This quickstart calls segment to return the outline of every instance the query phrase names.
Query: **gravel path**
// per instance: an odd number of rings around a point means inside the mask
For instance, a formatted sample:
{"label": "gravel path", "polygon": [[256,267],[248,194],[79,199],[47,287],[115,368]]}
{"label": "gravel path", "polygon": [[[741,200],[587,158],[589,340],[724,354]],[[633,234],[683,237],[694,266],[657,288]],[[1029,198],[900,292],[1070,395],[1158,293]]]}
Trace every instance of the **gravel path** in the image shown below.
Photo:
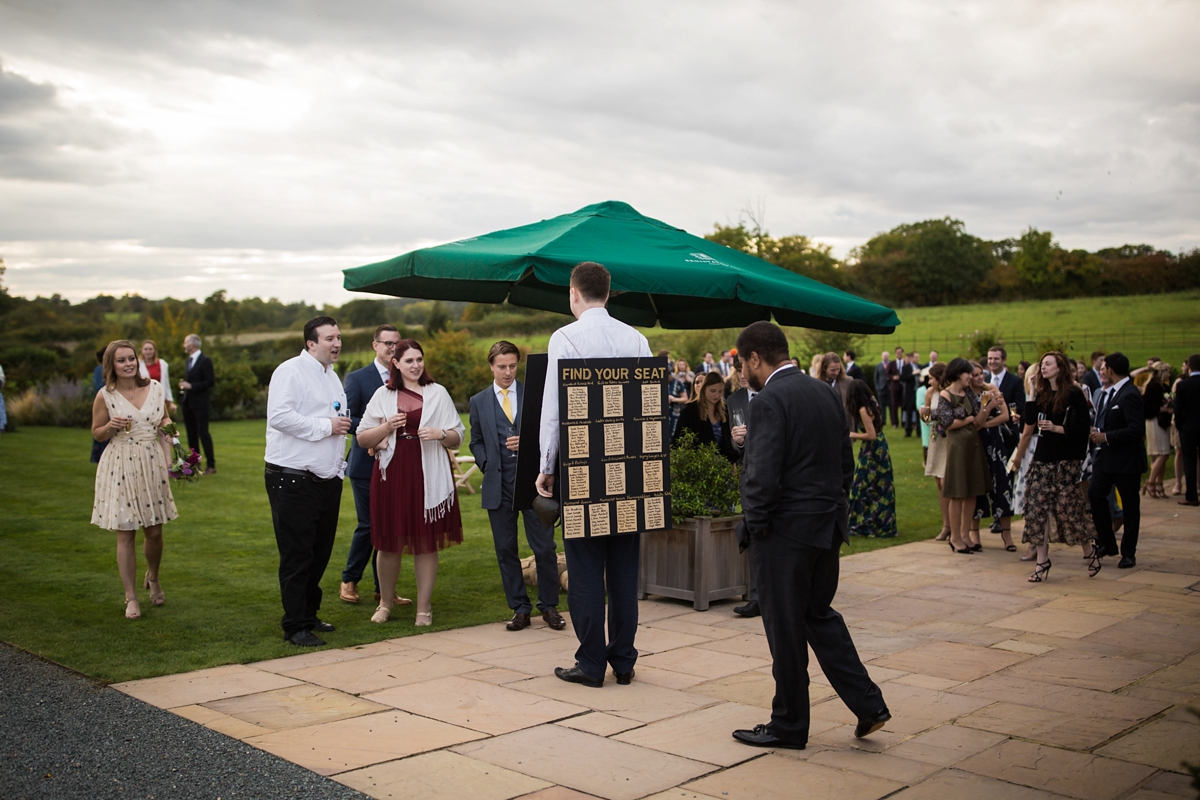
{"label": "gravel path", "polygon": [[77,798],[159,798],[163,800],[211,798],[364,798],[360,793],[285,761],[95,682],[0,642],[0,797],[18,800]]}

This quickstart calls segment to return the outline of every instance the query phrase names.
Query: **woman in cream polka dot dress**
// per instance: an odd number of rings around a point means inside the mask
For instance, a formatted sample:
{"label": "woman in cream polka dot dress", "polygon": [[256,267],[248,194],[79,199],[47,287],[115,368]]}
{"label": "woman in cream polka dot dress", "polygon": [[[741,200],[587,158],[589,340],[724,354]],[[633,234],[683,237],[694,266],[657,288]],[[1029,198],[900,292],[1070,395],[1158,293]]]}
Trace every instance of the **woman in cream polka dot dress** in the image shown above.
{"label": "woman in cream polka dot dress", "polygon": [[108,344],[103,357],[104,387],[97,393],[93,408],[93,438],[109,442],[97,468],[92,524],[117,533],[117,560],[125,595],[127,619],[138,619],[141,615],[136,593],[136,562],[135,538],[138,527],[145,529],[144,552],[147,563],[144,584],[154,605],[162,605],[165,599],[158,577],[163,545],[162,525],[178,517],[169,484],[168,461],[158,428],[170,422],[165,406],[165,393],[159,382],[140,376],[136,351],[130,341],[118,340]]}

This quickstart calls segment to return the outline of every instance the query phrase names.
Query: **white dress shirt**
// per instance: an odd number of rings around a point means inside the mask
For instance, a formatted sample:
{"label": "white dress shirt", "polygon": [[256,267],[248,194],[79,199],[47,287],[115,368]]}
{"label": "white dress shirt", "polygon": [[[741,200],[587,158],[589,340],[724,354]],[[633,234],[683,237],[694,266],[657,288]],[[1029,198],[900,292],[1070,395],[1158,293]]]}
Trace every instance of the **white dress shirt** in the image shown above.
{"label": "white dress shirt", "polygon": [[282,363],[273,373],[269,384],[265,461],[278,466],[307,471],[323,479],[344,477],[345,435],[333,435],[331,417],[348,415],[346,396],[341,381],[332,366],[325,367],[307,351]]}
{"label": "white dress shirt", "polygon": [[[515,380],[507,389],[513,421],[515,422],[518,413],[517,384]],[[502,409],[504,401],[504,390],[497,383],[493,382],[493,388],[497,402]]]}
{"label": "white dress shirt", "polygon": [[[189,356],[186,369],[190,371],[194,366],[197,360],[201,354],[201,350],[198,349]],[[185,376],[186,378],[186,371]]]}
{"label": "white dress shirt", "polygon": [[1007,369],[1003,367],[1000,373],[989,373],[991,385],[999,387],[1004,377],[1007,373]]}
{"label": "white dress shirt", "polygon": [[781,372],[788,369],[796,369],[796,367],[790,363],[786,363],[774,370],[764,383],[764,390],[769,381]]}
{"label": "white dress shirt", "polygon": [[379,360],[375,358],[372,362],[376,367],[380,374],[382,380],[384,384],[387,384],[390,379],[390,370],[388,366],[380,364]]}
{"label": "white dress shirt", "polygon": [[548,347],[548,361],[540,428],[541,473],[552,474],[559,451],[559,398],[558,361],[562,359],[652,357],[647,338],[632,327],[612,318],[604,308],[593,308],[583,311],[578,320],[561,328],[552,335]]}

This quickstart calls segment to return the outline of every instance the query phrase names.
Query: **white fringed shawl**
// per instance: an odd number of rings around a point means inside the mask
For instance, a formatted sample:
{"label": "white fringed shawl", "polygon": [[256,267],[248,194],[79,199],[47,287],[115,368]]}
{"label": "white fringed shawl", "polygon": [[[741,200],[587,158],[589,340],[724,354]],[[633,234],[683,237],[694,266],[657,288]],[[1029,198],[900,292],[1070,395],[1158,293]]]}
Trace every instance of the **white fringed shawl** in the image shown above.
{"label": "white fringed shawl", "polygon": [[[425,520],[431,522],[441,519],[453,505],[456,489],[447,449],[438,440],[422,441],[421,449],[424,490]],[[462,442],[465,429],[447,390],[439,384],[433,383],[423,387],[423,403],[420,427],[442,428],[448,432],[457,432]],[[359,430],[368,430],[381,424],[389,417],[397,413],[398,392],[384,385],[375,392],[364,411]],[[386,470],[394,454],[396,445],[396,431],[389,434],[387,447],[376,452],[382,479],[386,480]]]}

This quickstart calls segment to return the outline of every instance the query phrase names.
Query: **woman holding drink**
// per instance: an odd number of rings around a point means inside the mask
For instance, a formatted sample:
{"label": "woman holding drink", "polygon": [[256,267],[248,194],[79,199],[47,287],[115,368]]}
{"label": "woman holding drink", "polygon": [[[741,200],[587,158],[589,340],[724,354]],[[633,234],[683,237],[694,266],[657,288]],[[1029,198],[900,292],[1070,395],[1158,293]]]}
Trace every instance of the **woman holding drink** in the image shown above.
{"label": "woman holding drink", "polygon": [[447,389],[433,381],[425,369],[423,350],[414,339],[400,340],[391,361],[389,381],[377,390],[364,411],[357,436],[359,445],[373,452],[375,459],[371,482],[371,542],[377,553],[380,603],[370,621],[378,623],[388,622],[396,595],[395,589],[404,552],[413,556],[417,590],[416,626],[432,625],[432,595],[437,575],[440,550],[463,542],[463,528],[450,459],[462,442],[465,429]]}
{"label": "woman holding drink", "polygon": [[144,552],[147,563],[144,584],[154,605],[161,606],[166,601],[158,579],[163,546],[162,525],[178,517],[168,479],[168,461],[158,429],[171,422],[165,407],[165,394],[162,385],[140,375],[137,355],[131,342],[119,339],[110,343],[105,350],[102,364],[104,383],[93,404],[92,435],[96,441],[107,442],[96,473],[92,524],[117,533],[117,561],[125,596],[127,619],[138,619],[141,615],[136,593],[136,564],[135,535],[140,526],[144,531]]}

